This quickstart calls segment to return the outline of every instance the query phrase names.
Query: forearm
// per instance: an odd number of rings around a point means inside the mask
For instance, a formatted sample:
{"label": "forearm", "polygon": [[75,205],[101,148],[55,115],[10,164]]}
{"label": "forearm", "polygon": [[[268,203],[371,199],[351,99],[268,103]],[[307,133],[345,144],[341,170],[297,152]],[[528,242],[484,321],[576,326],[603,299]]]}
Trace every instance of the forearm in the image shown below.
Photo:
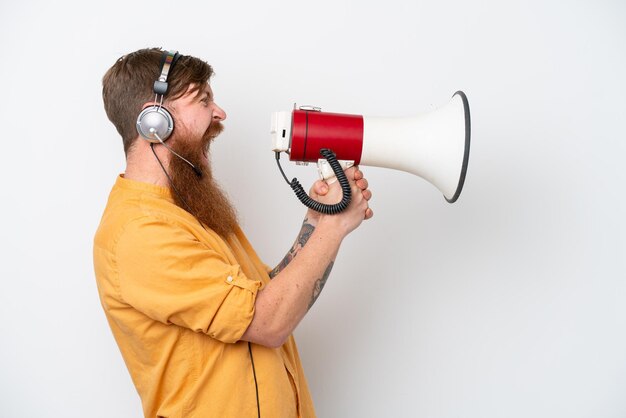
{"label": "forearm", "polygon": [[277,273],[265,288],[258,292],[255,305],[255,315],[248,329],[241,339],[260,343],[269,346],[279,346],[290,335],[320,294],[328,278],[344,236],[333,222],[325,222],[321,220],[310,235],[304,247],[299,247],[297,257],[291,259],[289,263]]}
{"label": "forearm", "polygon": [[318,221],[317,216],[311,216],[311,212],[308,212],[304,220],[300,231],[293,245],[285,256],[273,270],[269,274],[270,278],[272,279],[278,274],[295,258],[298,253],[305,245],[314,231]]}
{"label": "forearm", "polygon": [[[336,215],[323,215],[309,211],[298,239],[283,261],[271,272],[272,280],[256,295],[254,316],[248,328],[240,339],[272,347],[279,347],[293,331],[321,293],[332,268],[343,238],[361,224],[363,220],[373,216],[367,202],[371,196],[367,188],[367,182],[353,166],[345,172],[351,184],[352,197],[348,208]],[[313,194],[323,203],[337,202],[343,191],[337,182],[328,186],[328,193],[320,200],[320,188]]]}

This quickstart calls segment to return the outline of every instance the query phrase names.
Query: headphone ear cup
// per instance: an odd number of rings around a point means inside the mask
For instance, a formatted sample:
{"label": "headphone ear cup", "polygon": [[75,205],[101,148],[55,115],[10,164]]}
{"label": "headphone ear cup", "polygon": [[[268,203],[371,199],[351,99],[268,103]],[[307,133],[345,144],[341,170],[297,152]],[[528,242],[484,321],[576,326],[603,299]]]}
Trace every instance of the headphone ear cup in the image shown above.
{"label": "headphone ear cup", "polygon": [[172,133],[174,126],[174,122],[172,116],[166,109],[161,106],[150,106],[143,110],[139,115],[137,119],[136,125],[138,133],[145,139],[153,143],[159,143],[166,140]]}

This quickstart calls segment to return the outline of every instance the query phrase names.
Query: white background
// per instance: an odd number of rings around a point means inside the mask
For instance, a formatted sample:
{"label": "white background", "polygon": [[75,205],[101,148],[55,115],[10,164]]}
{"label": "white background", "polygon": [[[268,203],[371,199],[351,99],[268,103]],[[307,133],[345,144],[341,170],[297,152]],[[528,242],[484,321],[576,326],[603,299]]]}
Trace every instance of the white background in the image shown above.
{"label": "white background", "polygon": [[[115,176],[125,169],[121,141],[104,114],[101,98],[101,77],[120,55],[140,48],[158,46],[205,58],[217,71],[212,83],[218,103],[228,112],[227,129],[212,148],[216,174],[238,207],[246,233],[266,263],[277,264],[295,239],[304,211],[278,173],[269,145],[270,112],[291,109],[293,103],[317,105],[328,111],[379,116],[409,116],[442,105],[460,88],[468,94],[472,118],[472,146],[466,186],[458,202],[450,206],[435,188],[418,177],[397,171],[363,167],[373,190],[375,217],[346,239],[324,293],[295,333],[319,417],[568,417],[626,417],[626,244],[625,240],[626,4],[622,1],[335,1],[189,2],[141,1],[1,1],[0,6],[0,116],[2,120],[2,262],[0,266],[0,417],[141,417],[139,399],[108,327],[98,299],[92,265],[92,239]],[[315,177],[315,168],[286,164],[286,171],[308,185]]]}

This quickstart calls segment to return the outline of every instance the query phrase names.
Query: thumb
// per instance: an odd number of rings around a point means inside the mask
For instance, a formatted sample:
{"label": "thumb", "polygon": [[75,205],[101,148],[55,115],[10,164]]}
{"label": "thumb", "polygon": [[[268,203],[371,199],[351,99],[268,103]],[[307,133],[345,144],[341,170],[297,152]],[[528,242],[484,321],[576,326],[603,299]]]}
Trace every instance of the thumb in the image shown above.
{"label": "thumb", "polygon": [[325,181],[319,180],[317,180],[314,184],[312,188],[314,192],[318,195],[322,196],[327,194],[328,190],[328,186]]}

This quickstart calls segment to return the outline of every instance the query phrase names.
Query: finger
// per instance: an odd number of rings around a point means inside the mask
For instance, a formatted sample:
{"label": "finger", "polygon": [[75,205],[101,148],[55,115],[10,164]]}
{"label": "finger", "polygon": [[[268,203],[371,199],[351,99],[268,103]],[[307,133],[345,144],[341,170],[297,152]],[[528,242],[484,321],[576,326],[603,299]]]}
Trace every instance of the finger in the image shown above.
{"label": "finger", "polygon": [[353,167],[348,168],[345,172],[346,177],[351,184],[354,184],[355,180],[354,179],[357,169],[353,166]]}
{"label": "finger", "polygon": [[368,185],[368,181],[366,179],[362,178],[362,179],[356,181],[357,186],[362,190],[363,190],[367,189]]}
{"label": "finger", "polygon": [[373,217],[373,213],[372,209],[368,208],[367,208],[365,212],[365,216],[364,219],[367,220]]}
{"label": "finger", "polygon": [[318,180],[314,183],[313,187],[313,191],[319,195],[321,196],[325,195],[328,191],[328,186],[325,182],[321,180]]}
{"label": "finger", "polygon": [[357,166],[353,166],[345,170],[345,173],[348,179],[354,179],[354,173],[358,170]]}
{"label": "finger", "polygon": [[363,178],[363,173],[357,168],[354,174],[354,180],[357,181]]}
{"label": "finger", "polygon": [[365,200],[368,201],[371,199],[372,195],[371,191],[366,189],[362,191],[362,195]]}

